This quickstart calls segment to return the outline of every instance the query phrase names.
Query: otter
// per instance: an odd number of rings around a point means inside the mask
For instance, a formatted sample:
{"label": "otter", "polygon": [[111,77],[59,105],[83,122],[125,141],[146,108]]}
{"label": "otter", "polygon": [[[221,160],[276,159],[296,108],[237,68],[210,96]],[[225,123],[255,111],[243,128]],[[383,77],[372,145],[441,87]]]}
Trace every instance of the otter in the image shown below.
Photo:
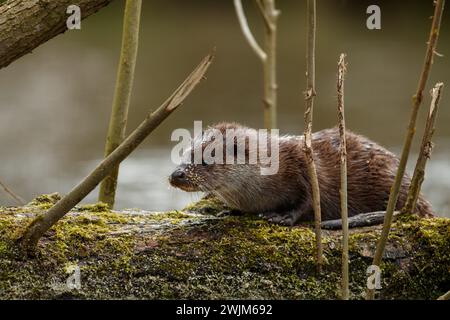
{"label": "otter", "polygon": [[[275,174],[263,175],[259,170],[262,165],[258,155],[257,163],[228,164],[224,161],[220,163],[191,163],[196,149],[202,152],[219,142],[224,142],[223,159],[230,148],[225,142],[231,128],[237,134],[232,140],[231,150],[235,161],[238,153],[237,143],[240,137],[245,141],[245,159],[249,159],[252,151],[249,147],[249,138],[257,135],[257,130],[235,123],[220,123],[210,127],[199,137],[194,138],[190,148],[184,152],[182,162],[169,177],[169,181],[172,186],[190,192],[201,191],[219,198],[229,207],[237,211],[258,214],[270,222],[287,226],[292,226],[302,221],[314,221],[314,215],[311,186],[305,155],[303,149],[303,136],[279,136],[267,138],[267,151],[271,152],[270,142],[278,143],[278,170]],[[374,224],[382,222],[399,162],[396,156],[380,145],[363,136],[346,130],[348,186],[348,212],[350,227]],[[330,128],[313,133],[312,138],[313,153],[319,184],[322,221],[337,221],[340,217],[340,140],[338,128]],[[429,217],[433,215],[430,203],[420,194],[415,211],[422,217]],[[396,207],[399,211],[405,203],[410,182],[409,175],[404,175]],[[215,139],[217,132],[221,133],[223,141]],[[375,211],[377,218],[371,219]],[[363,220],[357,218],[367,215]]]}

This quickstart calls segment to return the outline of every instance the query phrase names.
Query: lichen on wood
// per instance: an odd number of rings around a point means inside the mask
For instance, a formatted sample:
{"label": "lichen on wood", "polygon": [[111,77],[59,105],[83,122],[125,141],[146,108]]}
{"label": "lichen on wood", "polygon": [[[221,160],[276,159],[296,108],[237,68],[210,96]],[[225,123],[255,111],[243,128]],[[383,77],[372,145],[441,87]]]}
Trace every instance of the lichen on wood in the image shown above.
{"label": "lichen on wood", "polygon": [[[76,207],[48,232],[39,244],[34,257],[25,258],[17,253],[15,240],[29,221],[46,210],[58,200],[57,195],[39,197],[24,207],[0,207],[0,299],[36,298],[41,299],[68,298],[101,299],[214,299],[223,298],[320,299],[338,299],[341,270],[341,231],[323,231],[324,254],[326,258],[322,273],[317,275],[314,257],[314,233],[311,224],[289,227],[274,225],[252,215],[228,215],[229,210],[214,198],[204,199],[180,211],[154,212],[134,210],[112,211],[103,203]],[[450,289],[450,218],[420,219],[408,216],[397,219],[393,224],[382,266],[382,287],[378,297],[384,299],[435,299]],[[381,227],[351,229],[349,242],[351,299],[363,299],[365,290],[367,267],[371,262]],[[69,289],[65,284],[73,265],[80,267],[81,289]]]}

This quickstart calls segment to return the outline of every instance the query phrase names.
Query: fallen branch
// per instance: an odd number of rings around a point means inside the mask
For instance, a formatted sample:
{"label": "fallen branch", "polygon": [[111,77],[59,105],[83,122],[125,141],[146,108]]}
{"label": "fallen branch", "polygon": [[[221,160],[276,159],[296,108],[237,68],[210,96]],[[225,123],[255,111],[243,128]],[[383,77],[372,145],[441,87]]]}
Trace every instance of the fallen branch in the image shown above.
{"label": "fallen branch", "polygon": [[[136,63],[139,40],[139,31],[142,0],[126,0],[124,15],[122,41],[121,51],[117,74],[112,110],[106,142],[105,149],[105,157],[115,150],[125,138],[130,100],[133,84],[135,67]],[[119,170],[119,166],[116,166],[110,173],[101,183],[99,193],[99,201],[108,204],[112,209],[114,206],[116,189]]]}
{"label": "fallen branch", "polygon": [[344,76],[346,71],[345,54],[341,54],[338,64],[337,96],[338,98],[338,118],[339,122],[340,144],[340,201],[342,225],[342,269],[341,292],[341,297],[344,301],[349,299],[349,232],[348,217],[347,194],[347,153],[346,149],[345,124],[344,99]]}
{"label": "fallen branch", "polygon": [[425,175],[425,168],[427,161],[430,157],[433,149],[432,138],[435,130],[434,125],[441,96],[441,91],[444,85],[443,83],[437,83],[431,91],[432,99],[424,133],[421,145],[419,157],[418,157],[408,194],[406,203],[402,211],[405,213],[414,213],[415,211],[417,201]]}
{"label": "fallen branch", "polygon": [[[428,44],[425,59],[416,94],[413,98],[412,110],[409,124],[396,176],[390,194],[384,220],[383,230],[377,245],[377,250],[373,260],[372,265],[380,266],[384,250],[389,233],[393,215],[396,206],[401,185],[409,155],[410,150],[415,132],[416,123],[418,111],[422,101],[423,93],[433,61],[433,57],[438,39],[444,6],[445,0],[436,0],[434,14],[430,32]],[[374,289],[368,289],[366,297],[368,299],[373,299],[375,293]]]}
{"label": "fallen branch", "polygon": [[[30,220],[54,202],[43,195],[29,205],[17,208],[0,208],[0,299],[131,299],[301,299],[339,299],[340,294],[336,287],[341,278],[341,231],[323,232],[324,254],[327,258],[327,276],[316,276],[315,261],[310,257],[314,250],[314,234],[308,224],[291,228],[275,225],[251,215],[235,216],[219,214],[228,209],[210,198],[178,211],[163,212],[133,211],[113,212],[102,204],[79,206],[70,212],[43,237],[37,249],[39,259],[24,259],[16,254],[15,235],[23,229],[24,219]],[[450,240],[450,219],[433,218],[394,222],[395,237],[390,237],[386,249],[388,257],[382,265],[383,285],[379,295],[381,299],[395,300],[436,299],[450,289],[449,256]],[[376,242],[381,226],[354,228],[350,232],[351,275],[350,279],[351,299],[362,299],[361,290],[366,284],[366,263],[374,254]],[[71,276],[70,266],[79,267],[80,287],[67,286],[67,278]]]}
{"label": "fallen branch", "polygon": [[38,217],[31,222],[26,229],[23,235],[19,240],[22,247],[25,251],[29,251],[33,250],[44,233],[48,230],[57,222],[71,209],[90,193],[106,176],[111,170],[131,154],[144,140],[154,129],[178,107],[182,104],[185,99],[195,87],[203,78],[213,58],[213,54],[208,54],[197,67],[175,91],[157,110],[148,115],[144,121],[107,157],[82,181],[43,215]]}
{"label": "fallen branch", "polygon": [[13,199],[20,205],[22,206],[25,205],[25,200],[21,197],[15,193],[0,180],[0,185],[9,196]]}
{"label": "fallen branch", "polygon": [[78,0],[75,4],[73,0],[60,0],[56,1],[52,0],[39,1],[35,0],[8,0],[0,5],[0,68],[6,67],[11,63],[52,38],[67,30],[66,21],[69,16],[66,12],[68,6],[74,4],[79,5],[81,12],[81,18],[83,19],[93,14],[110,3],[113,0]]}
{"label": "fallen branch", "polygon": [[309,176],[312,190],[313,205],[315,220],[316,252],[316,258],[318,271],[321,272],[323,261],[323,250],[321,240],[321,217],[320,194],[318,179],[313,156],[312,139],[313,102],[316,94],[315,89],[315,47],[316,25],[316,0],[307,0],[307,25],[308,29],[307,46],[307,70],[306,74],[307,78],[307,88],[305,94],[305,102],[306,102],[304,119],[305,123],[304,136],[304,142],[303,149],[305,153],[307,162]]}

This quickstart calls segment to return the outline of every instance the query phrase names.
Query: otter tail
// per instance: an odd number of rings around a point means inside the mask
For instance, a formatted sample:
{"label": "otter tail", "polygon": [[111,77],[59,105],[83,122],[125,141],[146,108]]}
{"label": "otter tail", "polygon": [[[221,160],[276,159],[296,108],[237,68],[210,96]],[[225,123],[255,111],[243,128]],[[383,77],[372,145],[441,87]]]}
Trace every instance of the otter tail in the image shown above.
{"label": "otter tail", "polygon": [[[376,211],[378,212],[373,212],[358,214],[354,216],[348,217],[348,222],[349,228],[365,227],[370,226],[381,224],[384,222],[385,211]],[[434,216],[431,206],[431,204],[420,195],[416,207],[416,212],[420,217],[425,218],[429,218]],[[342,229],[342,219],[337,219],[335,220],[329,220],[321,222],[321,226],[323,229],[334,230]],[[400,211],[394,211],[394,217],[402,212]]]}
{"label": "otter tail", "polygon": [[[378,212],[373,212],[358,214],[354,216],[348,218],[348,222],[349,228],[365,227],[370,226],[382,224],[384,220],[385,211],[376,211]],[[321,226],[323,229],[334,230],[342,229],[342,219],[337,219],[335,220],[329,220],[321,222]],[[395,211],[394,216],[399,214],[399,211]]]}

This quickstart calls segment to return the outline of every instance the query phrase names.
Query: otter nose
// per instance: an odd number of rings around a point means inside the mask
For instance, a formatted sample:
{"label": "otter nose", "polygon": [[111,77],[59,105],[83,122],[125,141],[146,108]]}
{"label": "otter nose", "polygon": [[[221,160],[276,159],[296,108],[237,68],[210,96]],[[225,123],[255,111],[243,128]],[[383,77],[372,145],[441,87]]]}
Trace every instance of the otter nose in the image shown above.
{"label": "otter nose", "polygon": [[176,170],[171,174],[170,179],[172,181],[177,181],[184,180],[186,176],[185,172],[181,170]]}

